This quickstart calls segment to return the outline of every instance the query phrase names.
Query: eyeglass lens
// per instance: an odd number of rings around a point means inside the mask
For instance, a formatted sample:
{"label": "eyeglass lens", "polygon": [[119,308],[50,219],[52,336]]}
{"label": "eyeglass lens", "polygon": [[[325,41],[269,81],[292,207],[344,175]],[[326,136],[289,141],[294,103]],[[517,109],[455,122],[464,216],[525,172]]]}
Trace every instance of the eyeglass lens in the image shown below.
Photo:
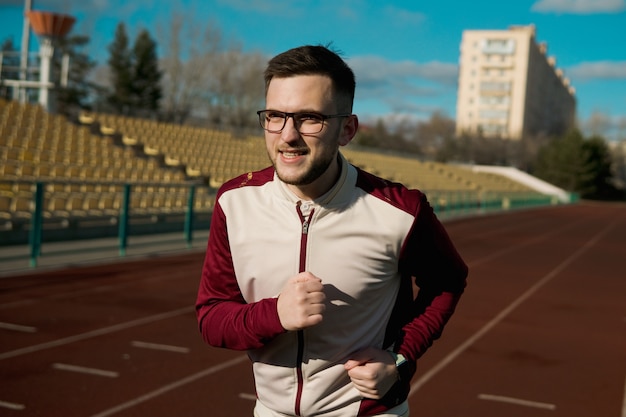
{"label": "eyeglass lens", "polygon": [[324,118],[320,115],[313,113],[301,113],[289,114],[281,112],[271,112],[266,111],[262,112],[259,112],[259,120],[262,127],[272,133],[280,133],[285,126],[288,118],[292,117],[298,131],[303,134],[313,134],[318,133],[322,130],[324,123]]}

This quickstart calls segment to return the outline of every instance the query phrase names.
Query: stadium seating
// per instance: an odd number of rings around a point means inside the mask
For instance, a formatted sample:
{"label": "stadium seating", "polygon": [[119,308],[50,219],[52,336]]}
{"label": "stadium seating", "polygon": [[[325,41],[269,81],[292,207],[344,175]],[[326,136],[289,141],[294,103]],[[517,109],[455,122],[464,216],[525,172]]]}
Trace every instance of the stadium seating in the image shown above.
{"label": "stadium seating", "polygon": [[[0,227],[5,229],[14,227],[8,222],[19,223],[27,222],[31,217],[34,181],[45,182],[44,210],[43,215],[46,220],[76,218],[115,217],[119,214],[121,183],[134,183],[134,194],[156,193],[156,187],[139,184],[166,182],[172,184],[186,184],[187,178],[180,169],[160,165],[157,158],[140,155],[132,147],[116,145],[112,137],[93,134],[89,127],[73,124],[64,117],[46,113],[37,105],[0,100],[0,191],[0,221],[5,221]],[[208,211],[212,203],[206,193],[198,193],[200,197],[195,209]],[[169,193],[162,198],[164,208],[180,203],[180,196]],[[167,202],[170,195],[175,201]],[[187,189],[179,187],[178,193]]]}
{"label": "stadium seating", "polygon": [[[31,215],[34,183],[38,181],[45,183],[44,220],[61,219],[67,223],[67,219],[102,218],[112,221],[120,214],[122,184],[132,184],[131,214],[150,216],[184,214],[188,203],[188,183],[202,181],[210,187],[198,187],[193,208],[201,212],[209,212],[214,203],[214,192],[224,181],[241,173],[262,168],[269,165],[261,132],[255,136],[235,137],[232,133],[204,128],[169,124],[155,121],[101,113],[84,113],[75,124],[62,116],[46,113],[39,105],[0,100],[0,223],[0,228],[6,228],[9,222],[29,221]],[[498,175],[473,172],[463,167],[433,162],[425,162],[409,157],[370,152],[349,146],[342,150],[350,162],[381,176],[426,191],[437,205],[446,206],[453,198],[450,193],[465,193],[476,201],[490,193],[533,193],[529,188]]]}

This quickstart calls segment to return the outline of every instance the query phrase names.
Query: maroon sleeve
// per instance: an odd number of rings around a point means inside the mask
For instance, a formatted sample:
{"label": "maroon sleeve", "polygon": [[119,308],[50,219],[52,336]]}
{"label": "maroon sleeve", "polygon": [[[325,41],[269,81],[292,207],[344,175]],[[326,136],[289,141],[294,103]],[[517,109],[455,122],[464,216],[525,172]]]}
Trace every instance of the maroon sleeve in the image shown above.
{"label": "maroon sleeve", "polygon": [[225,215],[218,201],[213,212],[206,255],[203,267],[196,303],[196,312],[200,331],[204,340],[212,346],[241,350],[253,349],[261,347],[270,340],[285,331],[280,323],[277,311],[277,299],[272,298],[250,303],[246,303],[238,285],[236,278],[229,246]]}
{"label": "maroon sleeve", "polygon": [[[400,353],[407,359],[407,363],[399,368],[399,380],[381,400],[363,399],[359,415],[375,415],[397,405],[408,398],[411,379],[416,370],[418,360],[441,335],[444,328],[453,313],[466,285],[468,269],[455,248],[443,226],[436,217],[424,194],[416,190],[409,190],[397,184],[388,183],[384,186],[367,188],[367,182],[363,182],[363,188],[401,209],[414,215],[414,222],[404,242],[399,261],[399,271],[401,275],[401,285],[387,329],[384,346],[393,346],[395,352]],[[417,287],[417,295],[414,296],[413,282]]]}
{"label": "maroon sleeve", "polygon": [[[385,339],[385,346],[393,345],[396,351],[403,354],[409,361],[414,372],[416,362],[441,334],[445,325],[454,311],[459,299],[465,288],[468,269],[455,248],[443,226],[437,218],[425,195],[417,190],[409,190],[401,184],[384,180],[359,169],[358,186],[370,194],[379,198],[414,216],[414,222],[405,239],[399,261],[399,270],[402,279],[400,291],[389,322]],[[412,279],[420,290],[414,299]]]}
{"label": "maroon sleeve", "polygon": [[441,334],[447,322],[452,315],[465,288],[468,268],[458,253],[443,226],[437,218],[423,194],[418,205],[417,216],[410,234],[405,244],[401,264],[404,277],[414,278],[418,289],[417,297],[411,301],[410,313],[408,315],[409,321],[403,326],[396,350],[404,355],[409,361],[414,362],[424,353]]}

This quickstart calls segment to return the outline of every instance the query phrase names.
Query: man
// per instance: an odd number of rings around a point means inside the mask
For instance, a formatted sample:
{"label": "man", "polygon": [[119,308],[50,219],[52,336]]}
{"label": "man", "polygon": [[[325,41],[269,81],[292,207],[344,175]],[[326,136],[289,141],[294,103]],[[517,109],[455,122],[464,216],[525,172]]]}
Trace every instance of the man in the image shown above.
{"label": "man", "polygon": [[[302,46],[283,53],[271,59],[265,72],[266,109],[258,112],[272,167],[243,175],[224,184],[218,192],[196,306],[200,330],[206,342],[214,346],[248,351],[253,367],[257,396],[254,415],[258,417],[275,416],[407,416],[409,384],[419,358],[440,334],[453,312],[465,285],[467,269],[422,193],[376,177],[349,164],[338,150],[349,143],[358,130],[358,118],[351,113],[355,87],[354,73],[337,54],[322,46]],[[420,290],[414,298],[413,279]]]}

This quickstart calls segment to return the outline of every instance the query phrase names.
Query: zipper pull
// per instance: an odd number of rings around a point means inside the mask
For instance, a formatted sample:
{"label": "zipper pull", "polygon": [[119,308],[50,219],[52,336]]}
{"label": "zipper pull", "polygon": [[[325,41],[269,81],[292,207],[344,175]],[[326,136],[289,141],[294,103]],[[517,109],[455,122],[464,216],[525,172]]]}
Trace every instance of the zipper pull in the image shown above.
{"label": "zipper pull", "polygon": [[[310,214],[309,217],[303,221],[302,226],[302,234],[308,234],[309,224],[309,220],[311,216]],[[312,212],[311,213],[312,215]]]}
{"label": "zipper pull", "polygon": [[[308,202],[302,202],[301,200],[296,203],[296,209],[302,223],[302,234],[304,235],[308,234],[309,225],[313,215],[315,209],[310,207],[310,203]],[[304,216],[303,210],[306,213],[308,210],[308,216]]]}
{"label": "zipper pull", "polygon": [[306,235],[308,232],[311,220],[313,216],[315,208],[312,208],[309,213],[307,217],[303,216],[302,221],[302,234]]}

